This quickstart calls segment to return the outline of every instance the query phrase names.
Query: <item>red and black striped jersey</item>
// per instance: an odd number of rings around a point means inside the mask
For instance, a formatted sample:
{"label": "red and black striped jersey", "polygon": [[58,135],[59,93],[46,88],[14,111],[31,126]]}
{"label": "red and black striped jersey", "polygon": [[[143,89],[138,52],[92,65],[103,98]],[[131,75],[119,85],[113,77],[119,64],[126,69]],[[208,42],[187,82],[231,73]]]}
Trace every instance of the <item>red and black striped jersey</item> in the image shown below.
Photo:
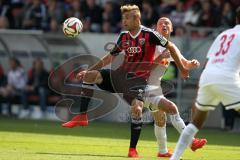
{"label": "red and black striped jersey", "polygon": [[111,55],[116,56],[120,53],[124,53],[124,61],[122,65],[121,65],[119,69],[121,69],[127,72],[134,72],[138,75],[143,74],[147,71],[143,71],[139,70],[141,63],[139,62],[142,62],[152,64],[154,61],[154,57],[155,49],[157,45],[160,45],[164,47],[168,44],[168,40],[166,39],[161,35],[157,32],[149,28],[142,26],[141,26],[139,31],[135,36],[131,35],[131,33],[127,31],[122,31],[119,36],[117,42],[117,43],[114,48],[110,53]]}

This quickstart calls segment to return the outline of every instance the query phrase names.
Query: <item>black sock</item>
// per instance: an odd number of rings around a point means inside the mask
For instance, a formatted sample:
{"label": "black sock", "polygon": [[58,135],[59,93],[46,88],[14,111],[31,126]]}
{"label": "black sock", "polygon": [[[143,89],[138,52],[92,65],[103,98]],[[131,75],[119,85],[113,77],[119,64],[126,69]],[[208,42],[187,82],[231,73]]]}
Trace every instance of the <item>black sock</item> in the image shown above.
{"label": "black sock", "polygon": [[142,119],[137,119],[139,120],[133,119],[132,118],[131,127],[131,137],[130,144],[130,148],[136,148],[140,135],[142,127]]}
{"label": "black sock", "polygon": [[90,98],[82,97],[81,96],[80,105],[80,113],[82,114],[86,114],[87,112],[90,100]]}

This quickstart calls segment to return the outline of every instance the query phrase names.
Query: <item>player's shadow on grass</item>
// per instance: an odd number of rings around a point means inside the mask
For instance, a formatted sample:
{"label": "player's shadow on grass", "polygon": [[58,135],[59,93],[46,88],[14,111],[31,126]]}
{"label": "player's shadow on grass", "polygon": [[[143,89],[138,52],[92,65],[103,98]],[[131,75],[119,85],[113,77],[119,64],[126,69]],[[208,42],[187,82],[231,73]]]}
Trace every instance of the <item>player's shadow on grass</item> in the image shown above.
{"label": "player's shadow on grass", "polygon": [[[26,120],[22,120],[11,118],[2,118],[0,115],[0,131],[14,132],[29,133],[43,134],[54,135],[65,135],[87,137],[105,138],[118,139],[122,139],[129,140],[129,124],[123,123],[117,123],[95,122],[91,122],[88,127],[76,127],[72,129],[61,128],[61,122],[43,121]],[[197,134],[196,138],[206,138],[208,141],[207,145],[214,145],[235,146],[239,146],[240,140],[240,133],[230,133],[217,129],[210,129],[204,128]],[[153,125],[144,125],[142,132],[141,140],[151,141],[155,142],[155,138],[153,132]],[[176,143],[179,137],[179,135],[175,129],[169,126],[167,130],[168,136],[168,142]]]}
{"label": "player's shadow on grass", "polygon": [[[41,152],[37,152],[34,154],[46,155],[61,156],[81,156],[79,157],[83,156],[98,157],[107,157],[111,158],[109,157],[116,158],[124,158],[128,159],[130,158],[126,156],[116,155],[112,155],[96,154],[88,154],[84,153],[86,154],[82,153],[82,154],[80,153],[76,154],[72,154],[68,153],[70,154],[57,153]],[[184,157],[184,160],[192,160],[190,159],[185,159]],[[146,156],[145,158],[147,158]]]}
{"label": "player's shadow on grass", "polygon": [[45,155],[49,155],[64,156],[84,156],[99,157],[108,157],[123,158],[127,158],[127,156],[115,155],[110,155],[98,154],[94,154],[80,153],[74,154],[70,153],[68,154],[62,153],[58,153],[44,152],[36,152],[35,154]]}

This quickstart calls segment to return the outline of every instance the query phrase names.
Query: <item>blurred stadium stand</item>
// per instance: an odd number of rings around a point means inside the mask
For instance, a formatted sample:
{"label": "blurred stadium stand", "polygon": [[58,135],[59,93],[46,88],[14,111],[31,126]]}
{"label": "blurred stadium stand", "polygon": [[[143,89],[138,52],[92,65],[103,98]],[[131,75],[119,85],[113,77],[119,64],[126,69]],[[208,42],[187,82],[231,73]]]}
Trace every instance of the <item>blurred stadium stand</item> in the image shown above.
{"label": "blurred stadium stand", "polygon": [[[19,29],[39,30],[40,29],[49,32],[57,32],[61,31],[61,25],[66,17],[76,17],[82,20],[84,25],[84,32],[96,32],[109,33],[113,32],[116,33],[120,31],[121,27],[120,18],[121,20],[119,6],[123,4],[133,3],[139,5],[142,11],[142,23],[149,27],[154,27],[155,22],[158,17],[167,16],[172,20],[175,28],[175,35],[183,35],[185,31],[185,26],[210,27],[229,27],[233,26],[235,21],[234,16],[234,11],[240,4],[239,0],[159,0],[102,0],[26,0],[28,1],[20,0],[0,0],[0,28]],[[205,34],[195,32],[192,36],[205,36]]]}

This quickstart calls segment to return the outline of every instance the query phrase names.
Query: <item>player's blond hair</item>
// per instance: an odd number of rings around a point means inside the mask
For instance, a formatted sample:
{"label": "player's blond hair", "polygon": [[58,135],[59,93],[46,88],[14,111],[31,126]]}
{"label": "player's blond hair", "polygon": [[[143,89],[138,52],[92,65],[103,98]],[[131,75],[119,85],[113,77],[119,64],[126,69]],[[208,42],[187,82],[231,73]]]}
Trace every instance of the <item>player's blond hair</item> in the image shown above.
{"label": "player's blond hair", "polygon": [[120,9],[122,14],[126,13],[127,12],[134,11],[135,13],[135,15],[139,16],[140,19],[141,15],[139,7],[136,5],[128,5],[130,4],[121,6],[121,8]]}

